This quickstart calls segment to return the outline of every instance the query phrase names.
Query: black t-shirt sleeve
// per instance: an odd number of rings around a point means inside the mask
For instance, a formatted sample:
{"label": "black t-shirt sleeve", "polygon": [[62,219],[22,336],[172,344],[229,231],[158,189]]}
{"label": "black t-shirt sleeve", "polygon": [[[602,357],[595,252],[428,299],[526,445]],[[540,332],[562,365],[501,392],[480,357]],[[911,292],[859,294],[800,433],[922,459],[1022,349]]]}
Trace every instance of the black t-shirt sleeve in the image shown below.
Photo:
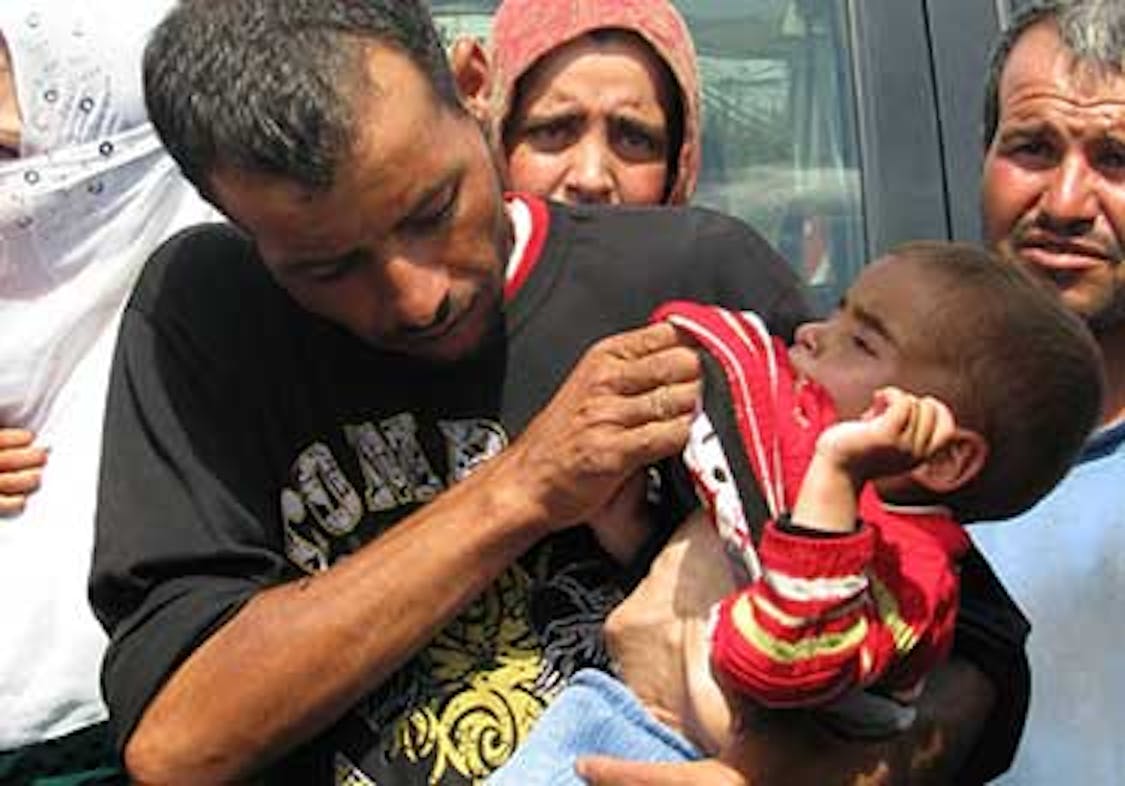
{"label": "black t-shirt sleeve", "polygon": [[961,563],[961,599],[956,626],[954,653],[970,661],[988,677],[996,691],[996,702],[972,753],[958,774],[956,783],[963,786],[986,783],[1008,769],[1015,755],[1026,718],[1030,693],[1030,670],[1025,648],[1030,625],[981,554],[973,548]]}
{"label": "black t-shirt sleeve", "polygon": [[798,325],[810,320],[813,314],[801,284],[791,267],[763,237],[750,226],[736,219],[713,213],[705,213],[700,237],[705,241],[713,240],[707,260],[713,280],[714,304],[733,310],[753,310],[762,318],[771,333],[790,343]]}
{"label": "black t-shirt sleeve", "polygon": [[123,318],[108,392],[90,596],[96,614],[111,637],[103,665],[102,686],[119,746],[123,746],[148,703],[180,662],[257,591],[284,578],[287,570],[278,534],[263,526],[269,501],[250,498],[246,489],[266,487],[253,474],[261,472],[261,460],[247,460],[250,452],[239,440],[236,420],[245,416],[225,374],[210,363],[207,342],[167,321],[156,322],[142,309],[130,305]]}

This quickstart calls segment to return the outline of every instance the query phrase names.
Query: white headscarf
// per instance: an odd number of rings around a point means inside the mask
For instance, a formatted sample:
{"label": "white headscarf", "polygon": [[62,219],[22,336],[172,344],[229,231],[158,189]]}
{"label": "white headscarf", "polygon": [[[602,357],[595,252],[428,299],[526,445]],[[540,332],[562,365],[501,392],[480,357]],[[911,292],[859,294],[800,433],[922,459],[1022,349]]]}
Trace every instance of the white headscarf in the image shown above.
{"label": "white headscarf", "polygon": [[85,588],[92,546],[104,400],[117,324],[131,286],[147,257],[163,239],[187,224],[217,217],[180,175],[146,120],[141,91],[141,54],[147,35],[175,0],[0,0],[0,28],[9,49],[22,119],[20,158],[0,162],[0,426],[29,428],[52,450],[40,486],[17,517],[0,520],[0,700],[0,751],[59,736],[105,718],[97,677],[106,638],[88,607]]}
{"label": "white headscarf", "polygon": [[140,60],[147,33],[175,0],[120,0],[112,4],[66,1],[1,0],[0,27],[9,49],[23,124],[19,158],[0,163],[0,425],[38,428],[53,397],[88,347],[115,317],[145,258],[174,228],[209,215],[162,148],[146,117],[143,101]]}

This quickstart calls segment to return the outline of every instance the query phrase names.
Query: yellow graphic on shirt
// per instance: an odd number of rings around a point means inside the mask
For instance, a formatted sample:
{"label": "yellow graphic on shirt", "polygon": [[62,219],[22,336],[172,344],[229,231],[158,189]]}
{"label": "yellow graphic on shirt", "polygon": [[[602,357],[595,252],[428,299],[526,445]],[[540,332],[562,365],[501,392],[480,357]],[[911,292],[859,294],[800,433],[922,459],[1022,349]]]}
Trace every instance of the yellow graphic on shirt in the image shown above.
{"label": "yellow graphic on shirt", "polygon": [[[621,598],[618,591],[588,585],[587,564],[573,563],[560,570],[544,557],[530,566],[512,566],[402,671],[401,678],[366,709],[368,727],[382,738],[386,759],[419,770],[421,778],[409,780],[415,783],[480,783],[510,758],[550,701],[577,667],[605,662],[599,628],[608,609]],[[537,632],[531,614],[537,605],[547,624]],[[363,782],[337,770],[337,782],[357,786]],[[403,708],[401,713],[391,709],[391,704]]]}
{"label": "yellow graphic on shirt", "polygon": [[408,715],[396,728],[396,742],[400,753],[413,762],[433,761],[430,783],[439,782],[449,768],[471,779],[483,778],[507,760],[542,711],[544,698],[540,684],[544,667],[537,638],[526,615],[530,581],[524,572],[515,568],[505,574],[455,622],[443,630],[423,655],[425,667],[440,686],[460,689],[452,696],[435,695]]}
{"label": "yellow graphic on shirt", "polygon": [[[613,580],[614,568],[602,557],[589,533],[570,531],[541,544],[498,579],[426,647],[362,702],[324,740],[334,748],[333,770],[336,786],[384,786],[391,783],[479,783],[508,759],[565,681],[581,667],[608,665],[600,634],[604,616],[621,598]],[[354,455],[343,461],[333,451],[331,439],[307,445],[295,459],[278,499],[287,556],[296,567],[311,575],[323,572],[452,484],[474,471],[508,443],[502,425],[480,417],[436,422],[445,449],[444,462],[430,460],[420,435],[434,426],[404,413],[371,421],[345,424],[343,437]],[[346,468],[358,463],[363,482],[348,477]],[[454,572],[447,581],[460,581]]]}

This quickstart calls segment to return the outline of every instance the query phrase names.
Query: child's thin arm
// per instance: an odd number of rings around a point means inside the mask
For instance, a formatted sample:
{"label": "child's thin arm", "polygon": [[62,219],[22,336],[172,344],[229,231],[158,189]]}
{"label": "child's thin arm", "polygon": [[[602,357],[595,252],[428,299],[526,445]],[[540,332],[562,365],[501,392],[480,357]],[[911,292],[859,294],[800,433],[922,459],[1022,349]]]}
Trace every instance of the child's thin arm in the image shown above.
{"label": "child's thin arm", "polygon": [[601,510],[591,516],[588,523],[602,548],[622,565],[628,566],[634,561],[652,534],[649,507],[646,500],[646,490],[647,472],[640,471],[628,479]]}
{"label": "child's thin arm", "polygon": [[[945,614],[956,594],[953,576],[933,576],[909,606],[880,598],[871,583],[871,567],[876,541],[871,528],[856,529],[857,494],[868,479],[905,472],[941,448],[954,431],[952,418],[941,403],[889,389],[880,392],[873,407],[861,420],[837,425],[826,431],[818,441],[817,455],[803,484],[793,517],[799,528],[796,532],[768,525],[759,548],[765,577],[719,604],[712,640],[712,660],[729,686],[768,706],[801,706],[829,700],[849,688],[873,683],[893,662],[912,649],[915,633],[951,625]],[[833,533],[829,538],[806,534],[807,529]]]}

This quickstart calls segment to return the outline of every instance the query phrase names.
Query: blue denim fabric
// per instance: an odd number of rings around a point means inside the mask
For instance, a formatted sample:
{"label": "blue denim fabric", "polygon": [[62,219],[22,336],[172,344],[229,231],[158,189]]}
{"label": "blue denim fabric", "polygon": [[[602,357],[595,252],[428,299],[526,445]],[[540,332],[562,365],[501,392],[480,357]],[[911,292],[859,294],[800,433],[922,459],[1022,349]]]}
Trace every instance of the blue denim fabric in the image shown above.
{"label": "blue denim fabric", "polygon": [[584,782],[573,771],[579,756],[599,754],[640,761],[686,761],[701,758],[701,753],[683,737],[655,720],[623,683],[600,671],[587,669],[579,672],[538,721],[527,740],[519,747],[511,760],[487,781],[488,786],[584,786]]}

